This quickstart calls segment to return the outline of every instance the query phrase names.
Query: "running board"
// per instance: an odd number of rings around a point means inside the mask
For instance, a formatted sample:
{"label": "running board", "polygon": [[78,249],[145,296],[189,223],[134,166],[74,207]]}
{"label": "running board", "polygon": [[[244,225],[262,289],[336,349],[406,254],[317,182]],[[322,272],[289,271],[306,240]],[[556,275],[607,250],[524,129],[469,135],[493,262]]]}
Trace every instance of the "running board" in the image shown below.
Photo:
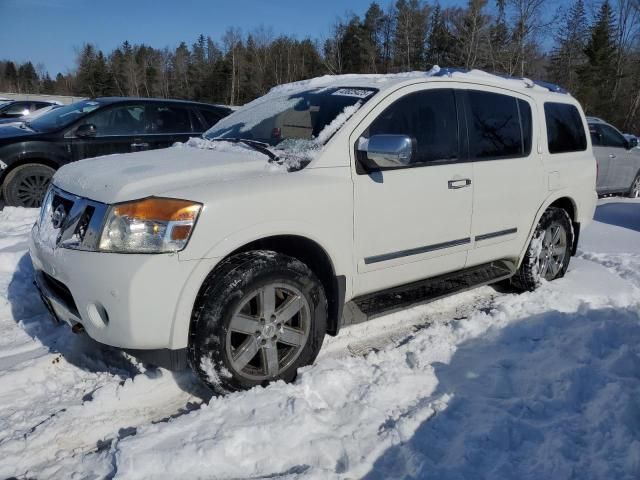
{"label": "running board", "polygon": [[512,261],[502,260],[446,274],[355,298],[345,304],[342,321],[344,326],[363,322],[419,304],[428,303],[464,291],[510,278],[515,272],[516,266]]}

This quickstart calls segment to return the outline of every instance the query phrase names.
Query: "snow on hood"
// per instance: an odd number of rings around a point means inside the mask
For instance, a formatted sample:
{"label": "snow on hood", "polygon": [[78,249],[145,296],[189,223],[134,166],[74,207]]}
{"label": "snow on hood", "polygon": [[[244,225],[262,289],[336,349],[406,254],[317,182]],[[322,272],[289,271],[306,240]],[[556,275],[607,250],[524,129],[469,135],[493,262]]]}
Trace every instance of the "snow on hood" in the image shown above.
{"label": "snow on hood", "polygon": [[[213,183],[270,174],[266,156],[240,144],[231,144],[223,141],[206,149],[200,148],[185,148],[191,145],[179,144],[170,148],[127,154],[112,155],[79,161],[66,165],[56,172],[53,181],[56,186],[71,193],[105,203],[111,203],[161,195],[165,192],[191,187],[196,183]],[[199,139],[192,139],[197,147]]]}

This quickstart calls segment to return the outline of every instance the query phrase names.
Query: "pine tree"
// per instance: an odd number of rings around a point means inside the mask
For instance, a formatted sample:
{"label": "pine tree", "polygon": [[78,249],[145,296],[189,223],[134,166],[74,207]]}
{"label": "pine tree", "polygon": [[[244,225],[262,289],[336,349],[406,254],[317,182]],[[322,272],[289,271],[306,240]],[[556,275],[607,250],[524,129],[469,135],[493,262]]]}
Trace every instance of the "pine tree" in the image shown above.
{"label": "pine tree", "polygon": [[578,86],[578,77],[577,72],[582,66],[586,59],[585,52],[589,29],[584,0],[575,0],[568,11],[561,17],[560,24],[555,36],[556,44],[551,53],[551,58],[548,70],[551,81],[561,85],[570,91],[576,91]]}
{"label": "pine tree", "polygon": [[595,21],[590,30],[590,36],[584,51],[587,61],[578,71],[580,81],[579,96],[585,109],[589,113],[611,119],[615,109],[610,100],[612,90],[615,83],[617,49],[615,42],[615,25],[612,8],[608,0],[603,1]]}
{"label": "pine tree", "polygon": [[402,71],[418,70],[424,68],[425,58],[425,42],[427,18],[428,14],[427,7],[423,5],[417,0],[397,0],[395,7],[396,13],[394,37],[394,54],[397,68]]}
{"label": "pine tree", "polygon": [[456,42],[450,30],[441,7],[437,4],[431,15],[430,21],[431,27],[427,40],[426,59],[426,67],[430,68],[435,65],[443,67],[458,67],[456,48]]}

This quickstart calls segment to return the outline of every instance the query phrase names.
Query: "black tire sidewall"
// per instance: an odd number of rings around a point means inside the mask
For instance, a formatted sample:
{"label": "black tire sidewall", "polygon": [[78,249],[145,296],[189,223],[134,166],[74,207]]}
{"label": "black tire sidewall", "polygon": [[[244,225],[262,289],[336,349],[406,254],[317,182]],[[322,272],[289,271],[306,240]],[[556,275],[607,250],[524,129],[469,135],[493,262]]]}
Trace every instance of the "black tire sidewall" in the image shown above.
{"label": "black tire sidewall", "polygon": [[[258,385],[264,385],[275,380],[293,381],[300,367],[313,363],[321,347],[326,330],[327,316],[327,300],[321,283],[308,267],[296,259],[273,252],[250,252],[240,255],[240,260],[232,258],[226,264],[215,270],[206,280],[194,308],[189,350],[191,366],[205,383],[218,393],[248,389]],[[235,375],[226,351],[226,337],[231,318],[236,309],[246,296],[257,289],[271,283],[283,283],[293,286],[305,296],[311,311],[310,331],[307,343],[298,357],[287,370],[268,380],[256,381]]]}
{"label": "black tire sidewall", "polygon": [[5,179],[2,190],[4,201],[7,206],[23,206],[18,198],[17,189],[24,179],[35,174],[45,174],[52,178],[55,170],[46,165],[33,163],[19,166],[10,172]]}
{"label": "black tire sidewall", "polygon": [[537,255],[533,248],[534,242],[552,223],[556,222],[562,226],[565,230],[567,238],[567,249],[562,266],[558,273],[552,280],[561,278],[565,275],[571,258],[574,240],[574,232],[569,215],[563,208],[551,207],[544,212],[539,221],[529,244],[524,258],[517,273],[512,280],[512,285],[522,290],[533,290],[541,284],[541,280],[540,275],[536,272],[537,266],[534,269],[534,265],[537,261]]}

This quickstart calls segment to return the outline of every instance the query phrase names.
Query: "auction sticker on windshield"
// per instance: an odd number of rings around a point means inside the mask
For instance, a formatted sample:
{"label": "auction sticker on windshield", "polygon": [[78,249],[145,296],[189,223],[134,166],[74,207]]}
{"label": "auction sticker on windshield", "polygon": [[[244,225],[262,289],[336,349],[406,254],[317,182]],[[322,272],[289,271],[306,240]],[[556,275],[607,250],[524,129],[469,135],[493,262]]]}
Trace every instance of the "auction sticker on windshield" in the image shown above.
{"label": "auction sticker on windshield", "polygon": [[361,98],[366,98],[370,96],[374,93],[374,90],[361,89],[355,88],[341,88],[332,93],[332,95],[347,96]]}

